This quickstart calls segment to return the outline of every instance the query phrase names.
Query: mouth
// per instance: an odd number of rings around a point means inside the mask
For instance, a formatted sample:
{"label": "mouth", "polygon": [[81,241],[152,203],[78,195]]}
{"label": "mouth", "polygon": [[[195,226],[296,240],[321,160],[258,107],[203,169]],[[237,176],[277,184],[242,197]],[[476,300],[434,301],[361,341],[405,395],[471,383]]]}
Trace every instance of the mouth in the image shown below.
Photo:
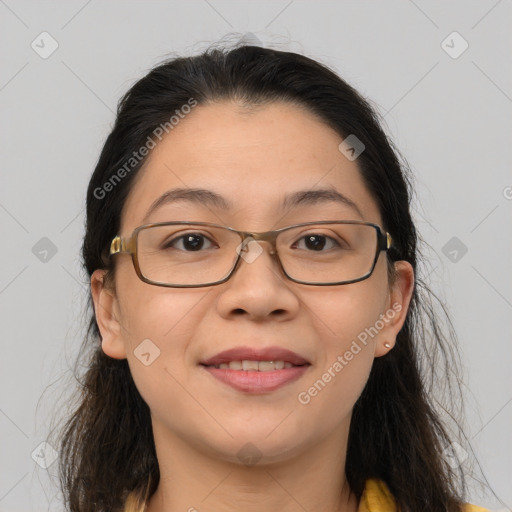
{"label": "mouth", "polygon": [[276,347],[271,347],[263,349],[256,349],[248,347],[240,347],[222,352],[200,363],[211,376],[237,390],[248,393],[267,393],[275,390],[301,377],[312,364],[301,356],[284,348]]}
{"label": "mouth", "polygon": [[282,360],[274,361],[241,360],[231,361],[222,363],[215,365],[203,365],[209,368],[226,369],[242,371],[256,371],[263,372],[279,370],[286,368],[290,368],[298,366],[305,366],[303,365],[295,365],[287,361]]}
{"label": "mouth", "polygon": [[220,367],[220,365],[229,365],[222,367],[237,370],[247,370],[266,371],[293,366],[301,366],[310,364],[308,360],[293,351],[280,347],[274,346],[262,348],[248,347],[242,346],[223,351],[199,363],[205,366],[209,366]]}

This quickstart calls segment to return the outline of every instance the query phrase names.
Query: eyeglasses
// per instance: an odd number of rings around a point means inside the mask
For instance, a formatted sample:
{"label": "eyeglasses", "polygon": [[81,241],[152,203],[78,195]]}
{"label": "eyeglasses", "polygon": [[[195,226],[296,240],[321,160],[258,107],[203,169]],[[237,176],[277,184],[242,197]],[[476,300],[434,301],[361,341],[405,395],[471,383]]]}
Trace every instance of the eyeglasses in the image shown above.
{"label": "eyeglasses", "polygon": [[284,275],[293,282],[307,285],[328,286],[354,283],[368,278],[373,273],[380,252],[390,249],[392,242],[391,235],[369,221],[339,221],[320,221],[297,224],[276,230],[258,233],[247,232],[207,222],[166,222],[143,225],[135,229],[129,239],[117,235],[112,241],[109,254],[131,253],[134,268],[139,278],[146,283],[158,286],[184,288],[213,286],[226,282],[233,274],[242,258],[250,264],[264,252],[259,242],[268,242],[273,247],[271,251]]}

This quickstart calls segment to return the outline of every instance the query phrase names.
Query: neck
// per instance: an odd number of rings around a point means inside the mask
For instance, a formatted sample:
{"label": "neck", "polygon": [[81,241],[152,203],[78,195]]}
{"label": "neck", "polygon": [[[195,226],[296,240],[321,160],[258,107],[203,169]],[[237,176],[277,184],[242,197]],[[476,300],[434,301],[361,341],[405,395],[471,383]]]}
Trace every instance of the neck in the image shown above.
{"label": "neck", "polygon": [[227,461],[198,449],[170,434],[157,421],[153,420],[154,437],[160,472],[160,481],[156,491],[147,504],[146,512],[170,512],[179,511],[198,512],[204,510],[213,510],[217,512],[230,512],[242,509],[247,512],[303,512],[308,509],[317,512],[356,512],[358,505],[355,495],[350,491],[344,471],[348,430],[335,438],[326,438],[320,443],[292,456],[280,456],[278,460],[263,462],[264,458],[252,465],[245,465],[240,462]]}

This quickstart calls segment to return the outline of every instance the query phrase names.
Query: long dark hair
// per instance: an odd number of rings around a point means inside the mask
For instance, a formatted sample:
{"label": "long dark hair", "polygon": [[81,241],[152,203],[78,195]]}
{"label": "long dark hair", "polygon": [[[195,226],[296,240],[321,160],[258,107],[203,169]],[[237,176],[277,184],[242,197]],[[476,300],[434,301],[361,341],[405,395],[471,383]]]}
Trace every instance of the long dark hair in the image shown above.
{"label": "long dark hair", "polygon": [[[396,247],[388,253],[388,262],[406,260],[416,271],[416,282],[406,321],[397,338],[396,346],[388,355],[376,359],[364,391],[353,408],[345,470],[351,489],[360,498],[367,478],[379,478],[387,484],[401,511],[459,512],[465,490],[464,477],[459,466],[447,462],[442,453],[450,446],[450,434],[437,412],[447,404],[434,402],[433,388],[441,385],[456,404],[461,396],[458,378],[453,379],[451,363],[457,355],[453,330],[445,309],[418,274],[418,235],[410,213],[412,187],[408,167],[384,132],[375,110],[360,94],[326,66],[299,54],[251,46],[211,48],[197,56],[173,58],[157,66],[132,86],[119,102],[115,124],[105,143],[88,187],[86,206],[86,228],[82,251],[84,267],[89,277],[96,269],[106,269],[111,276],[114,269],[107,255],[111,240],[118,233],[122,208],[135,176],[145,160],[131,161],[132,155],[149,142],[161,125],[172,129],[169,119],[185,105],[200,105],[226,99],[238,101],[247,106],[283,101],[295,104],[315,114],[343,138],[354,133],[366,147],[357,161],[364,182],[378,205],[385,229],[391,233]],[[134,383],[126,360],[111,359],[101,351],[100,336],[89,296],[90,318],[88,334],[76,360],[87,367],[78,377],[80,385],[77,406],[63,427],[60,439],[60,479],[67,507],[72,512],[122,511],[128,494],[145,499],[154,493],[160,479],[148,406],[141,397]]]}

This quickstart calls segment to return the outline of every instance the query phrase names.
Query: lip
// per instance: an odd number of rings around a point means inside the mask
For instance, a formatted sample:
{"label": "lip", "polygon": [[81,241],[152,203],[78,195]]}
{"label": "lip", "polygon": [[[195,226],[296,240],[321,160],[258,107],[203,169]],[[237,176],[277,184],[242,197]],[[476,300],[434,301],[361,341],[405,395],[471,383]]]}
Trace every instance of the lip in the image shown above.
{"label": "lip", "polygon": [[[263,348],[237,347],[221,352],[210,358],[200,363],[207,372],[215,378],[239,391],[256,394],[268,393],[277,389],[300,378],[308,369],[311,365],[306,359],[294,352],[277,346]],[[244,361],[242,360],[259,361],[282,361],[292,363],[293,367],[270,371],[238,370],[216,368],[213,366],[232,361]]]}
{"label": "lip", "polygon": [[223,369],[212,367],[203,367],[207,372],[215,378],[237,390],[243,392],[257,394],[262,394],[274,391],[279,388],[300,378],[308,369],[311,365],[307,364],[302,366],[296,366],[285,369],[267,371],[263,372],[259,371],[252,371]]}
{"label": "lip", "polygon": [[[297,366],[310,365],[309,361],[292,351],[276,346],[263,348],[243,347],[236,347],[219,353],[208,359],[200,363],[205,366],[211,366],[234,361],[250,360],[253,361],[285,361]],[[273,370],[277,372],[282,370]]]}

